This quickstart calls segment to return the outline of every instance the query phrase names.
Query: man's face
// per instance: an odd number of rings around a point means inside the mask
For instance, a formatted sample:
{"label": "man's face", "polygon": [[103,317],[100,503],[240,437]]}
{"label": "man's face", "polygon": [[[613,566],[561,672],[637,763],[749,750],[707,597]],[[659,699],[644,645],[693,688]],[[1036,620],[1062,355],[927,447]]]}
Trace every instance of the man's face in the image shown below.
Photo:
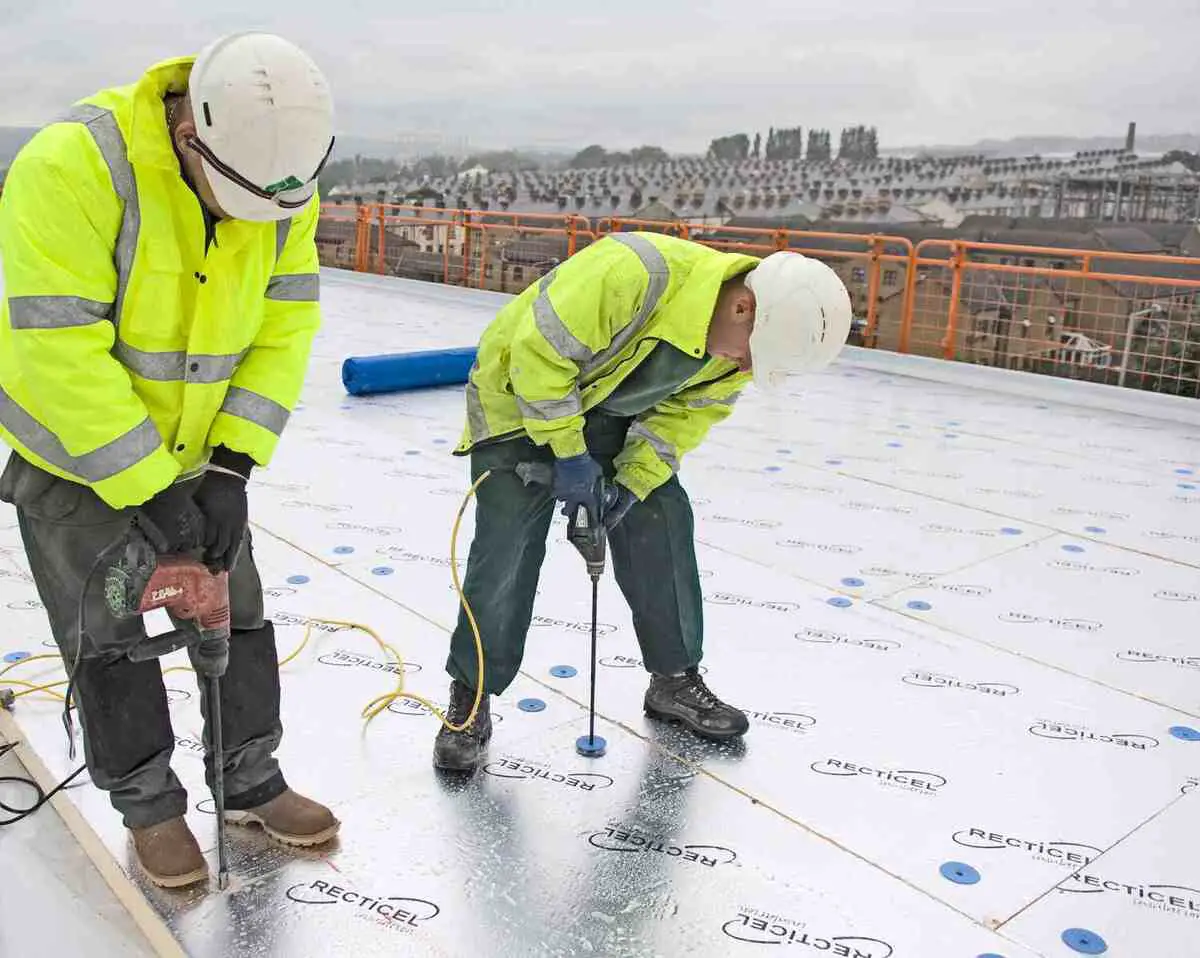
{"label": "man's face", "polygon": [[228,219],[227,214],[221,209],[209,184],[200,155],[188,145],[188,140],[196,135],[196,126],[187,107],[174,132],[174,142],[187,178],[194,187],[201,201],[211,214],[220,219]]}
{"label": "man's face", "polygon": [[707,338],[707,350],[710,355],[727,360],[735,364],[741,372],[749,372],[752,367],[750,347],[750,337],[754,327],[755,305],[753,293],[740,283],[723,287],[715,307]]}

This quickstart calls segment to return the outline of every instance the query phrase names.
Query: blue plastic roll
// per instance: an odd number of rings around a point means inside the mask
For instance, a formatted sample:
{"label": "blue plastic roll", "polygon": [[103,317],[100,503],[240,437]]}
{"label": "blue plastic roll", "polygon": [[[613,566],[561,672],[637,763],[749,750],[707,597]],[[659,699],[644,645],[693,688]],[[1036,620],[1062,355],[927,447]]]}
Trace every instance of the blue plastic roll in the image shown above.
{"label": "blue plastic roll", "polygon": [[477,352],[475,347],[361,357],[349,357],[343,362],[342,377],[345,388],[352,395],[367,395],[466,383]]}

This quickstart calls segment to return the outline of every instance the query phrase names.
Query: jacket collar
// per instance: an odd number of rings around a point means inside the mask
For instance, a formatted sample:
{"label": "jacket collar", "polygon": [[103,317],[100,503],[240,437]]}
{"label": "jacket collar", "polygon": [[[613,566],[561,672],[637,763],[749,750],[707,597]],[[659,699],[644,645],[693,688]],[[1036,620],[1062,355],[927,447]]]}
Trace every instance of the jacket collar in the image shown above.
{"label": "jacket collar", "polygon": [[166,125],[163,98],[169,93],[186,93],[194,57],[182,57],[164,61],[150,68],[135,86],[129,140],[129,153],[131,164],[178,169],[178,160]]}

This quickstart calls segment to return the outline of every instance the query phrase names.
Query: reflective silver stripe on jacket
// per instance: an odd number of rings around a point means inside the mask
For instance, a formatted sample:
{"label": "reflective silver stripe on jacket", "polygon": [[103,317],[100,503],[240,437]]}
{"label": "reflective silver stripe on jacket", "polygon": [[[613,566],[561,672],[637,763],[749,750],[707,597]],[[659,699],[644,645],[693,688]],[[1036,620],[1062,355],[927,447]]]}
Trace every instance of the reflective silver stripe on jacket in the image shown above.
{"label": "reflective silver stripe on jacket", "polygon": [[57,329],[84,326],[107,320],[113,308],[113,304],[72,296],[17,296],[9,297],[10,321],[12,329]]}
{"label": "reflective silver stripe on jacket", "polygon": [[286,245],[287,240],[290,230],[292,220],[290,217],[276,222],[276,240],[275,261],[278,262]]}
{"label": "reflective silver stripe on jacket", "polygon": [[114,254],[114,261],[117,273],[116,297],[111,315],[112,322],[119,327],[125,294],[127,289],[136,251],[141,222],[139,203],[134,172],[128,157],[127,147],[114,115],[111,111],[87,104],[81,104],[74,107],[65,117],[65,122],[79,122],[87,127],[108,167],[115,191],[123,202],[124,210]]}
{"label": "reflective silver stripe on jacket", "polygon": [[0,422],[24,446],[47,462],[77,479],[90,483],[103,481],[137,464],[157,451],[163,443],[156,426],[148,417],[138,425],[97,449],[79,456],[72,456],[53,433],[35,419],[0,387]]}
{"label": "reflective silver stripe on jacket", "polygon": [[679,468],[679,462],[673,446],[657,434],[652,431],[641,422],[635,422],[629,430],[627,436],[643,439],[651,446],[659,458],[670,467],[673,472],[677,472]]}
{"label": "reflective silver stripe on jacket", "polygon": [[561,399],[529,401],[517,396],[517,403],[523,417],[529,419],[548,421],[581,414],[583,410],[581,397],[576,389],[567,396]]}
{"label": "reflective silver stripe on jacket", "polygon": [[702,408],[716,405],[732,407],[737,401],[740,394],[735,394],[725,398],[715,398],[705,397],[697,399],[689,400],[687,404],[689,408]]}
{"label": "reflective silver stripe on jacket", "polygon": [[185,351],[149,352],[137,349],[122,341],[118,341],[111,352],[127,369],[144,379],[161,382],[182,381],[209,384],[228,381],[245,355],[245,351],[234,354],[189,354]]}
{"label": "reflective silver stripe on jacket", "polygon": [[266,298],[274,301],[297,302],[319,302],[319,274],[313,274],[299,274],[275,276],[270,279],[266,292]]}
{"label": "reflective silver stripe on jacket", "polygon": [[478,388],[473,381],[474,376],[480,369],[477,357],[469,372],[465,392],[468,431],[471,442],[478,442],[488,437],[488,424]]}
{"label": "reflective silver stripe on jacket", "polygon": [[647,238],[634,233],[610,234],[609,238],[629,248],[638,256],[648,273],[649,280],[642,305],[632,322],[618,332],[608,347],[593,356],[581,371],[584,378],[601,368],[624,349],[634,337],[642,331],[670,282],[670,270],[664,256]]}
{"label": "reflective silver stripe on jacket", "polygon": [[283,432],[290,414],[284,406],[269,398],[241,387],[232,386],[227,392],[221,411],[256,424],[278,436]]}
{"label": "reflective silver stripe on jacket", "polygon": [[553,271],[542,277],[533,307],[536,326],[541,334],[560,356],[581,365],[589,361],[593,355],[592,349],[577,339],[556,312],[549,296],[549,289],[555,276]]}

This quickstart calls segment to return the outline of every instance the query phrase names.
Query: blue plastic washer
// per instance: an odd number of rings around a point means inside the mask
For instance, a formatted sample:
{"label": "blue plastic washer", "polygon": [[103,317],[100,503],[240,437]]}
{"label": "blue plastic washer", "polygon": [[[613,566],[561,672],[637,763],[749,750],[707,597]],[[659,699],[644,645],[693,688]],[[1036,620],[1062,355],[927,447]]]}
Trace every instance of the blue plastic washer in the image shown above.
{"label": "blue plastic washer", "polygon": [[919,611],[929,611],[932,607],[930,603],[922,600],[914,600],[907,603],[907,607],[912,610]]}
{"label": "blue plastic washer", "polygon": [[1079,953],[1089,955],[1098,955],[1107,952],[1107,944],[1101,936],[1087,929],[1072,928],[1064,931],[1061,936],[1063,942],[1070,948]]}
{"label": "blue plastic washer", "polygon": [[1085,531],[1091,534],[1104,534],[1107,532],[1106,528],[1097,526],[1085,526]]}
{"label": "blue plastic washer", "polygon": [[946,421],[945,425],[951,427],[957,427],[962,425],[962,421],[954,420]]}
{"label": "blue plastic washer", "polygon": [[338,546],[333,549],[334,554],[345,555],[353,553],[356,549],[352,546],[348,546],[344,545],[342,546]]}
{"label": "blue plastic washer", "polygon": [[31,653],[24,651],[16,651],[5,654],[2,659],[6,663],[16,663],[24,660],[30,657]]}
{"label": "blue plastic washer", "polygon": [[892,441],[885,444],[890,448],[902,448],[903,443],[896,441]]}
{"label": "blue plastic washer", "polygon": [[394,570],[392,567],[386,566],[377,566],[371,570],[373,575],[380,576],[387,576],[393,574]]}
{"label": "blue plastic washer", "polygon": [[896,429],[907,430],[911,429],[911,426],[908,424],[897,424]]}
{"label": "blue plastic washer", "polygon": [[528,698],[518,701],[518,708],[525,712],[536,713],[544,710],[546,707],[545,701],[535,698]]}
{"label": "blue plastic washer", "polygon": [[851,599],[839,596],[830,598],[827,600],[827,604],[839,608],[844,608],[852,606],[853,603]]}
{"label": "blue plastic washer", "polygon": [[1063,551],[1074,553],[1081,553],[1085,551],[1083,546],[1072,544],[1067,544],[1062,546]]}
{"label": "blue plastic washer", "polygon": [[587,735],[581,735],[576,742],[576,750],[578,754],[585,757],[596,758],[601,757],[605,754],[607,745],[606,740],[600,736],[591,737]]}
{"label": "blue plastic washer", "polygon": [[1198,487],[1196,485],[1189,483],[1179,483],[1178,487],[1183,490],[1192,491]]}
{"label": "blue plastic washer", "polygon": [[777,450],[778,454],[784,455],[788,455],[792,454],[792,450],[788,448],[781,448]]}
{"label": "blue plastic washer", "polygon": [[782,467],[777,465],[765,467],[764,471],[769,472],[778,472],[782,471]]}
{"label": "blue plastic washer", "polygon": [[568,665],[559,665],[551,668],[549,673],[553,676],[559,678],[571,678],[577,676],[577,669]]}
{"label": "blue plastic washer", "polygon": [[943,878],[956,884],[965,885],[972,885],[978,883],[981,878],[980,874],[976,869],[969,865],[961,862],[949,861],[940,866],[939,870]]}
{"label": "blue plastic washer", "polygon": [[1178,468],[1175,470],[1175,474],[1189,476],[1194,474],[1194,470],[1190,468]]}
{"label": "blue plastic washer", "polygon": [[978,956],[978,958],[1004,958],[1006,957],[995,953],[986,953]]}
{"label": "blue plastic washer", "polygon": [[864,580],[860,578],[850,577],[846,577],[841,580],[841,584],[847,587],[854,588],[859,588],[864,586],[865,584]]}
{"label": "blue plastic washer", "polygon": [[447,440],[443,438],[435,438],[432,442],[436,445],[445,445],[447,442]]}
{"label": "blue plastic washer", "polygon": [[1172,736],[1182,741],[1187,741],[1191,742],[1200,741],[1200,730],[1185,726],[1173,726],[1169,731]]}
{"label": "blue plastic washer", "polygon": [[311,579],[306,575],[298,574],[288,577],[287,582],[294,585],[300,585],[308,583]]}
{"label": "blue plastic washer", "polygon": [[406,450],[404,454],[407,456],[417,456],[421,454],[421,450],[411,449],[410,450]]}
{"label": "blue plastic washer", "polygon": [[943,438],[950,439],[954,439],[958,438],[958,434],[954,433],[945,433]]}
{"label": "blue plastic washer", "polygon": [[1003,527],[999,530],[1002,535],[1011,536],[1023,535],[1023,530],[1015,527]]}
{"label": "blue plastic washer", "polygon": [[843,460],[839,459],[825,459],[826,464],[835,466],[843,464]]}

